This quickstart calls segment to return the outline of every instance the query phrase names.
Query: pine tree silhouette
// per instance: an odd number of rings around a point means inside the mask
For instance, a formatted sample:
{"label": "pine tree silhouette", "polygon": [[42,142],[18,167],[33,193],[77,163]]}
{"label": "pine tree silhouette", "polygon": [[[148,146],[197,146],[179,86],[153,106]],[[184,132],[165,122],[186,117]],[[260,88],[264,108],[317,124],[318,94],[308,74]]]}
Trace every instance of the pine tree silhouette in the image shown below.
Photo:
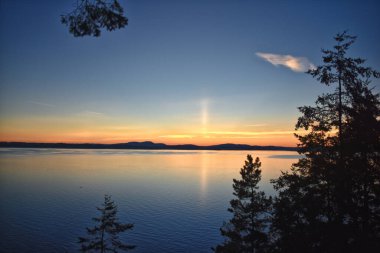
{"label": "pine tree silhouette", "polygon": [[261,163],[258,157],[253,161],[252,155],[247,155],[247,159],[244,166],[240,169],[241,180],[233,179],[233,195],[238,198],[230,200],[231,207],[227,210],[233,214],[233,218],[228,222],[220,229],[222,236],[226,237],[225,242],[214,249],[214,251],[218,253],[227,252],[231,253],[236,252],[242,253],[247,252],[253,252],[257,253],[262,252],[266,249],[268,241],[267,235],[268,217],[271,204],[271,197],[268,198],[263,191],[258,191],[258,187],[257,185],[261,179]]}
{"label": "pine tree silhouette", "polygon": [[335,37],[336,44],[332,50],[322,50],[324,64],[307,72],[323,84],[328,85],[338,84],[335,91],[318,97],[315,106],[304,106],[299,108],[303,115],[298,120],[296,128],[309,131],[304,135],[296,135],[299,140],[299,151],[304,157],[294,164],[290,172],[283,173],[278,179],[273,180],[274,186],[278,191],[278,196],[275,200],[272,231],[276,242],[275,248],[280,252],[377,252],[380,246],[380,102],[378,94],[373,94],[373,90],[369,87],[371,77],[378,78],[380,74],[369,67],[363,67],[365,60],[347,56],[347,51],[357,38],[344,32]]}
{"label": "pine tree silhouette", "polygon": [[101,213],[100,217],[92,218],[98,224],[91,228],[87,228],[87,233],[89,237],[79,237],[79,241],[78,241],[81,245],[80,252],[98,252],[102,253],[109,252],[118,252],[118,250],[128,251],[133,249],[136,247],[134,245],[130,245],[123,243],[119,240],[118,234],[125,231],[133,228],[134,224],[123,224],[118,222],[117,213],[117,207],[115,203],[111,200],[111,196],[105,195],[104,202],[101,207],[97,207],[97,210]]}

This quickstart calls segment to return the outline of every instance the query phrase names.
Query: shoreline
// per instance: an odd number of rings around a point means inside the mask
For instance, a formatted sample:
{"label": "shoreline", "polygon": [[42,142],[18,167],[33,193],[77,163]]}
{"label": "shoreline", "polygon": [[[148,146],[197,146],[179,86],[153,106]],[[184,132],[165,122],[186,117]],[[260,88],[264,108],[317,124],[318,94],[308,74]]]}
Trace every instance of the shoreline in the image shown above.
{"label": "shoreline", "polygon": [[24,142],[0,142],[0,148],[35,148],[78,149],[130,149],[153,150],[215,150],[213,151],[222,150],[252,150],[275,151],[296,151],[299,149],[296,147],[272,146],[262,146],[242,144],[230,144],[232,143],[214,145],[202,146],[195,145],[191,144],[173,145],[169,145],[161,143],[155,143],[148,141],[144,142],[133,142],[123,143],[109,144],[87,143],[46,143]]}

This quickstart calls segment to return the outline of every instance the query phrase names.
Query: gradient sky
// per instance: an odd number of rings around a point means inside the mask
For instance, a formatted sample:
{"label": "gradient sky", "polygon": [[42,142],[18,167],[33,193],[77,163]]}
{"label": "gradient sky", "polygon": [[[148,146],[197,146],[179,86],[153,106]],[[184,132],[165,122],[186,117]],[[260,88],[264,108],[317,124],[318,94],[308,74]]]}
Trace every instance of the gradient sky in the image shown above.
{"label": "gradient sky", "polygon": [[[322,85],[303,72],[310,67],[321,64],[321,48],[331,48],[334,44],[332,37],[337,33],[346,30],[359,38],[350,51],[351,55],[366,58],[368,65],[380,71],[380,1],[355,1],[256,1],[240,0],[196,1],[120,0],[130,24],[124,29],[113,32],[103,32],[101,37],[74,38],[60,22],[60,15],[70,11],[76,0],[0,0],[0,141],[67,142],[85,142],[108,143],[148,140],[173,144],[191,143],[196,144],[241,143],[263,145],[282,145],[293,146],[297,143],[292,133],[299,113],[296,107],[312,104],[318,94],[329,91],[328,87]],[[371,84],[379,91],[379,80]]]}

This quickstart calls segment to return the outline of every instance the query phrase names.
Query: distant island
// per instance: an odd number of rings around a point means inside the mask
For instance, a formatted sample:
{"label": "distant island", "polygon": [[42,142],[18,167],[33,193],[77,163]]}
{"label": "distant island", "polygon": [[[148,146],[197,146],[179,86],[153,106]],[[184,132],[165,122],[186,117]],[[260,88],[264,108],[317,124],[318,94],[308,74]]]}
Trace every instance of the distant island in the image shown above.
{"label": "distant island", "polygon": [[229,143],[216,145],[202,146],[195,145],[191,144],[173,145],[169,145],[162,143],[156,143],[149,141],[145,141],[143,142],[134,142],[111,144],[82,143],[45,143],[23,142],[0,142],[0,147],[7,148],[52,148],[75,149],[139,149],[162,150],[267,150],[274,151],[272,150],[285,151],[297,151],[297,147],[270,146],[262,146],[242,144],[233,144]]}

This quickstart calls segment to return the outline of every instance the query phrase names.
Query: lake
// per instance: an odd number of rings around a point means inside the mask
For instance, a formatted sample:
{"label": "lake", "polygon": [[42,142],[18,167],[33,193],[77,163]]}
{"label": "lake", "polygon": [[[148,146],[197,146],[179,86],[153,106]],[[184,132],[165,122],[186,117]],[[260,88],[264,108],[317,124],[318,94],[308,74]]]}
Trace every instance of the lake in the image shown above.
{"label": "lake", "polygon": [[104,194],[109,194],[118,206],[118,216],[121,222],[135,224],[133,229],[119,235],[123,241],[138,246],[132,252],[138,253],[147,252],[212,252],[210,248],[223,241],[218,228],[232,216],[227,210],[232,194],[232,179],[240,177],[239,172],[248,154],[259,156],[262,162],[262,177],[261,188],[269,194],[275,193],[268,180],[278,177],[281,170],[287,170],[298,158],[297,152],[285,151],[186,151],[164,150],[112,150],[68,149],[20,149],[0,148],[0,252],[77,252],[79,248],[77,241],[78,236],[86,236],[85,228],[95,225],[90,218],[99,216],[96,206],[100,206],[104,200]]}

